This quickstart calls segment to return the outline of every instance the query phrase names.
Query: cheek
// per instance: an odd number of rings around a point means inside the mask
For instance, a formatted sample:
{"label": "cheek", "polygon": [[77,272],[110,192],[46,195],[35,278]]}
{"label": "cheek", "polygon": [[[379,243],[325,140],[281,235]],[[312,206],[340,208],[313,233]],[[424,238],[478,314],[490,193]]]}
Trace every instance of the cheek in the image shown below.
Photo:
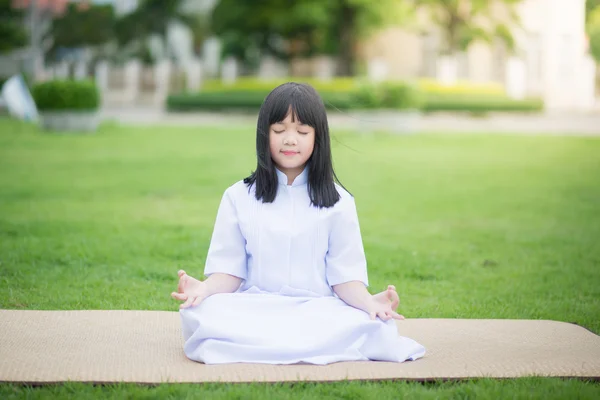
{"label": "cheek", "polygon": [[269,139],[269,144],[271,155],[273,155],[277,153],[278,149],[277,145],[277,141],[275,140],[274,135],[270,134]]}
{"label": "cheek", "polygon": [[310,137],[307,137],[305,143],[305,145],[306,151],[307,149],[309,153],[313,153],[312,152],[314,148],[315,138],[314,140],[314,135],[310,135]]}

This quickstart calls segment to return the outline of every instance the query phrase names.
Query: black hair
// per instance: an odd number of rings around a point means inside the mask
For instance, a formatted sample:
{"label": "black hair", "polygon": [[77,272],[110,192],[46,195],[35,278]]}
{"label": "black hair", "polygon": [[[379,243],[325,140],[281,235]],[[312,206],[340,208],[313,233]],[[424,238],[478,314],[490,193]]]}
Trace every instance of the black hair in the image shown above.
{"label": "black hair", "polygon": [[340,196],[335,186],[335,181],[342,186],[333,170],[329,129],[325,107],[321,98],[314,88],[307,84],[288,82],[277,87],[266,97],[260,109],[257,124],[256,146],[257,154],[257,166],[255,171],[248,177],[244,179],[244,183],[250,188],[255,185],[255,198],[269,204],[274,201],[278,191],[278,179],[274,163],[271,157],[269,141],[270,126],[275,123],[283,121],[289,112],[302,123],[311,126],[315,130],[314,149],[308,161],[308,188],[309,196],[313,205],[322,208],[332,207],[338,202]]}

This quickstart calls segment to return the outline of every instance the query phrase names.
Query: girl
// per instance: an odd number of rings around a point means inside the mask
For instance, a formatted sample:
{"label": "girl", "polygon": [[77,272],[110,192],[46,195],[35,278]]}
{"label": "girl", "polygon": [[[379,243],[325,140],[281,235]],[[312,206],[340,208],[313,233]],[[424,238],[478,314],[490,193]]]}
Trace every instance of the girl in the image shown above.
{"label": "girl", "polygon": [[225,190],[218,212],[204,270],[207,280],[200,281],[179,270],[179,288],[171,296],[184,302],[180,307],[185,354],[191,360],[212,364],[243,362],[250,363],[288,364],[298,363],[325,364],[342,361],[376,360],[400,362],[422,358],[426,349],[412,339],[399,337],[395,320],[404,318],[395,312],[399,301],[395,288],[390,285],[386,291],[375,295],[369,294],[366,263],[354,199],[337,181],[332,165],[329,131],[325,108],[320,97],[311,86],[295,83],[286,83],[274,89],[266,98],[260,109],[257,126],[257,168],[249,177]]}

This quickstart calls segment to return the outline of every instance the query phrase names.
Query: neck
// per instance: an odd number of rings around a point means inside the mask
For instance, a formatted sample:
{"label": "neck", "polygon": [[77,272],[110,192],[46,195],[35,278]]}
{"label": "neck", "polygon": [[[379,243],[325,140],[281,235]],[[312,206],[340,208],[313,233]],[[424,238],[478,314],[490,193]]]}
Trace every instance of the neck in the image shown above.
{"label": "neck", "polygon": [[286,170],[281,171],[286,175],[288,180],[287,183],[288,185],[292,185],[292,184],[297,177],[302,173],[304,167],[300,167],[302,168],[298,168]]}
{"label": "neck", "polygon": [[285,175],[286,185],[291,186],[297,178],[301,175],[304,170],[306,166],[306,163],[305,165],[295,168],[282,168],[278,166],[275,167],[284,175]]}

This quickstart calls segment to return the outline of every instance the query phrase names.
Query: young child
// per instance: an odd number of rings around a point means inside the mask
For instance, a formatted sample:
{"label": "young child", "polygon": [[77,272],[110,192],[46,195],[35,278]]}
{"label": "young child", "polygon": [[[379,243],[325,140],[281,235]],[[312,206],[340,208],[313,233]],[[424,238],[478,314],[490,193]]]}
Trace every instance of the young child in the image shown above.
{"label": "young child", "polygon": [[180,307],[185,354],[189,359],[207,364],[244,363],[290,364],[297,363],[325,364],[342,361],[376,360],[400,362],[422,358],[426,349],[412,339],[399,336],[394,319],[404,319],[395,311],[400,300],[393,285],[377,295],[369,294],[366,263],[354,198],[337,181],[332,165],[329,130],[325,108],[320,97],[311,86],[295,83],[286,83],[276,88],[268,95],[260,109],[257,126],[257,167],[250,176],[228,188],[223,195],[218,211],[204,271],[208,279],[200,281],[179,270],[179,288],[171,296],[184,302]]}

